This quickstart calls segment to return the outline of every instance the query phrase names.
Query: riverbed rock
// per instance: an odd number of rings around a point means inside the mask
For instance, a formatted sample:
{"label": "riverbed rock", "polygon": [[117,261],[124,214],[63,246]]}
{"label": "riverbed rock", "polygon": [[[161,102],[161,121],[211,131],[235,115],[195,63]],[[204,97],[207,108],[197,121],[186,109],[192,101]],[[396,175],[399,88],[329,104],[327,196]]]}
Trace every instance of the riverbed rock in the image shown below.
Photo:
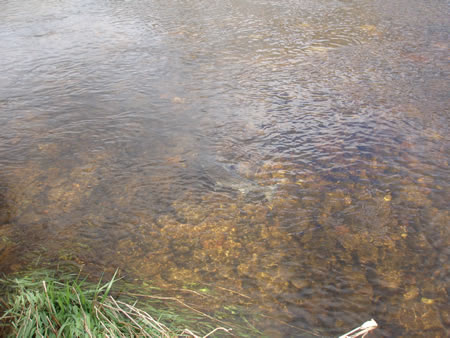
{"label": "riverbed rock", "polygon": [[436,308],[432,305],[420,303],[408,303],[403,304],[402,308],[397,312],[395,316],[401,325],[405,327],[408,331],[411,330],[411,331],[436,330],[442,331],[444,328],[440,319],[440,315]]}

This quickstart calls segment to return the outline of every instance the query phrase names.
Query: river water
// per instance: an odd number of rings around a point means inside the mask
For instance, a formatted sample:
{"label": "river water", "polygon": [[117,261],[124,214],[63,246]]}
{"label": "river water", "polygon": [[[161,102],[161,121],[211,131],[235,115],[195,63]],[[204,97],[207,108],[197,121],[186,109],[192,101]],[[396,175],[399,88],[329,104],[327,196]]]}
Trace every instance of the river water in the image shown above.
{"label": "river water", "polygon": [[169,290],[184,288],[211,293],[199,301],[198,294],[184,299],[209,314],[228,313],[228,321],[244,315],[266,336],[331,336],[346,332],[373,317],[380,323],[377,336],[445,336],[450,324],[448,303],[449,269],[449,78],[449,5],[447,1],[389,0],[164,0],[0,0],[0,269],[7,273],[20,271],[30,264],[71,262],[89,271],[114,271],[117,267],[131,280]]}

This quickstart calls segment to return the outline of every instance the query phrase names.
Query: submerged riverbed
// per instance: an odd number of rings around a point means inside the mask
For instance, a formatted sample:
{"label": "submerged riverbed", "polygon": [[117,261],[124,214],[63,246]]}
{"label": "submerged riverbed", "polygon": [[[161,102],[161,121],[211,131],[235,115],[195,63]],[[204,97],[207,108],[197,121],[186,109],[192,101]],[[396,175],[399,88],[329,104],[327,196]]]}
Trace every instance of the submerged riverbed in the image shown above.
{"label": "submerged riverbed", "polygon": [[1,1],[0,6],[0,270],[6,273],[17,272],[32,264],[73,263],[89,271],[121,271],[138,285],[151,285],[169,291],[186,288],[204,295],[186,293],[184,299],[204,311],[226,313],[228,318],[245,316],[268,336],[333,336],[347,331],[373,317],[380,323],[377,336],[445,336],[450,322],[448,305],[449,265],[449,140],[448,135],[449,93],[448,3],[444,1],[223,0],[139,0],[119,1],[63,0]]}

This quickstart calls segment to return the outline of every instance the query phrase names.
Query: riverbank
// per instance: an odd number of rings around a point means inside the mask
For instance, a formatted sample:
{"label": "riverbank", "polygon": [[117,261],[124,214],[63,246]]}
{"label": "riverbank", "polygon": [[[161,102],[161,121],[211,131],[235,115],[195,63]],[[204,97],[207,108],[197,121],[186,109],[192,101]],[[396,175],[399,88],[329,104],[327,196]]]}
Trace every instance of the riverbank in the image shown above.
{"label": "riverbank", "polygon": [[[100,280],[95,284],[79,274],[62,271],[40,270],[0,279],[1,300],[0,335],[5,336],[36,337],[41,336],[49,337],[53,336],[82,337],[112,336],[175,337],[181,336],[204,337],[220,332],[228,337],[234,329],[217,325],[220,321],[187,305],[177,298],[148,294],[137,294],[130,291],[132,286],[117,278],[117,271],[108,282]],[[172,299],[188,308],[182,309],[169,305]]]}

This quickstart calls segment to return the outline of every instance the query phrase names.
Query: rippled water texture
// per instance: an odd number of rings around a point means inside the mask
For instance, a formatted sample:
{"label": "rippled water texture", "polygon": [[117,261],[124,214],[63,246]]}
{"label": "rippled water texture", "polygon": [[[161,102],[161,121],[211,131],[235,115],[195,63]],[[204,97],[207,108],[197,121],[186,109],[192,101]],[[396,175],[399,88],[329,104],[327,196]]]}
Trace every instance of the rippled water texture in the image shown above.
{"label": "rippled water texture", "polygon": [[109,0],[0,0],[0,269],[5,272],[19,271],[36,260],[42,263],[72,262],[92,271],[120,269],[138,283],[151,283],[163,288],[213,288],[214,297],[187,299],[211,314],[220,309],[239,309],[247,314],[264,334],[271,336],[312,336],[301,328],[325,337],[345,332],[373,317],[379,322],[378,336],[445,336],[450,323],[448,303],[449,269],[449,93],[449,11],[448,1],[330,0]]}

